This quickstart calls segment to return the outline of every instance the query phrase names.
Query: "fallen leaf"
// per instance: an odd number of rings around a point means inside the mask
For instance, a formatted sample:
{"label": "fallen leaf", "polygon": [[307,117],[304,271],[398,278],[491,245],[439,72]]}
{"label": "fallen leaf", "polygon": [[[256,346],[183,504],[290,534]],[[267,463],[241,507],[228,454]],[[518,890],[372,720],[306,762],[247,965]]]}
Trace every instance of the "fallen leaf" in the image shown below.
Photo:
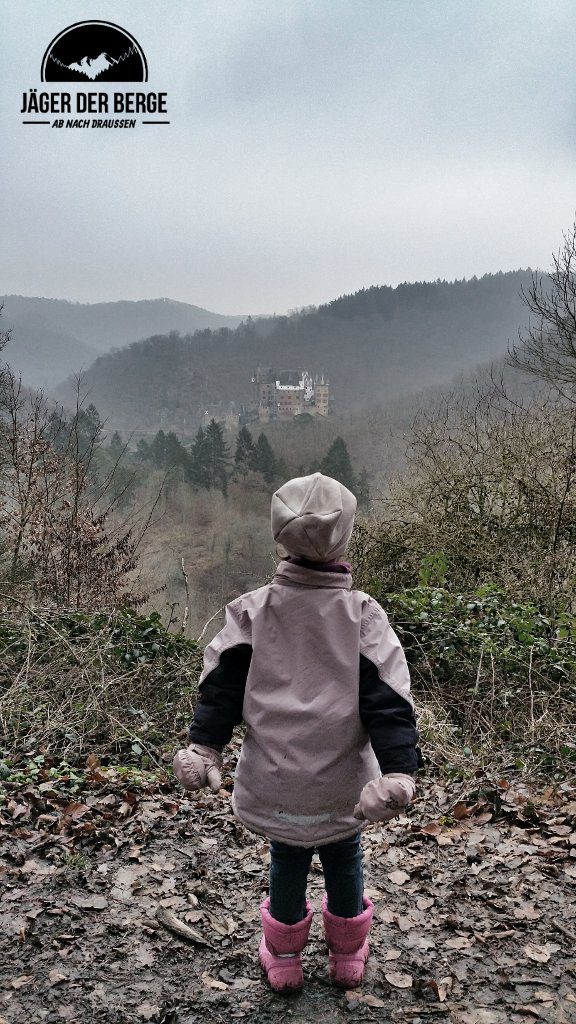
{"label": "fallen leaf", "polygon": [[223,936],[227,936],[233,933],[237,929],[237,925],[232,918],[227,918],[223,920],[219,920],[214,917],[210,918],[210,923],[213,929],[219,934]]}
{"label": "fallen leaf", "polygon": [[397,919],[397,923],[400,931],[405,932],[410,931],[411,928],[414,927],[414,921],[410,917],[403,915],[399,915]]}
{"label": "fallen leaf", "polygon": [[34,980],[34,976],[19,976],[11,981],[11,987],[17,990],[29,984]]}
{"label": "fallen leaf", "polygon": [[62,982],[69,980],[67,976],[61,973],[56,969],[50,970],[48,976],[51,987]]}
{"label": "fallen leaf", "polygon": [[361,993],[355,990],[345,992],[345,998],[351,1003],[360,1003],[371,1007],[380,1008],[387,1006],[387,1003],[383,1000],[373,995]]}
{"label": "fallen leaf", "polygon": [[145,1002],[136,1007],[136,1013],[145,1020],[150,1020],[160,1012],[160,1006]]}
{"label": "fallen leaf", "polygon": [[155,960],[155,956],[154,952],[150,947],[140,944],[134,953],[135,958],[141,966],[150,966],[154,964]]}
{"label": "fallen leaf", "polygon": [[87,813],[90,809],[87,805],[79,802],[72,802],[62,809],[63,814],[73,819],[77,819]]}
{"label": "fallen leaf", "polygon": [[473,944],[473,940],[465,936],[455,936],[445,940],[445,944],[448,948],[455,949],[461,949],[470,948]]}
{"label": "fallen leaf", "polygon": [[377,900],[382,899],[385,895],[381,890],[374,888],[366,888],[364,891],[366,896],[367,896],[372,900]]}
{"label": "fallen leaf", "polygon": [[474,809],[474,805],[470,807],[464,802],[460,802],[456,803],[452,811],[452,814],[455,819],[460,820],[468,816]]}
{"label": "fallen leaf", "polygon": [[426,835],[437,836],[442,832],[442,826],[437,822],[431,822],[422,828],[420,831]]}
{"label": "fallen leaf", "polygon": [[81,909],[91,909],[102,910],[108,908],[108,900],[103,895],[95,895],[84,897],[74,895],[69,898],[71,903]]}
{"label": "fallen leaf", "polygon": [[411,988],[413,981],[411,975],[395,972],[383,973],[385,978],[392,986],[399,988]]}
{"label": "fallen leaf", "polygon": [[386,961],[392,961],[398,959],[402,956],[402,952],[399,950],[391,949],[386,951],[383,958]]}
{"label": "fallen leaf", "polygon": [[524,903],[513,909],[513,916],[518,920],[537,920],[541,918],[541,913],[532,905],[528,903]]}
{"label": "fallen leaf", "polygon": [[440,1002],[443,1002],[451,991],[452,990],[453,980],[451,976],[443,977],[438,984],[438,997]]}
{"label": "fallen leaf", "polygon": [[529,944],[524,947],[523,953],[531,960],[541,963],[547,963],[550,959],[550,952],[548,947],[534,944]]}
{"label": "fallen leaf", "polygon": [[539,989],[534,991],[534,998],[538,1000],[543,1002],[554,1001],[554,993],[549,989]]}
{"label": "fallen leaf", "polygon": [[436,995],[439,1002],[443,1002],[446,1000],[447,994],[451,991],[453,983],[453,978],[449,976],[442,978],[439,982],[435,979],[430,979],[424,982],[424,987],[431,989]]}
{"label": "fallen leaf", "polygon": [[405,871],[401,870],[397,870],[392,872],[387,875],[388,879],[394,884],[399,886],[410,880],[410,875]]}
{"label": "fallen leaf", "polygon": [[206,971],[202,973],[201,978],[204,984],[209,988],[223,991],[227,991],[229,987],[227,984],[212,977]]}

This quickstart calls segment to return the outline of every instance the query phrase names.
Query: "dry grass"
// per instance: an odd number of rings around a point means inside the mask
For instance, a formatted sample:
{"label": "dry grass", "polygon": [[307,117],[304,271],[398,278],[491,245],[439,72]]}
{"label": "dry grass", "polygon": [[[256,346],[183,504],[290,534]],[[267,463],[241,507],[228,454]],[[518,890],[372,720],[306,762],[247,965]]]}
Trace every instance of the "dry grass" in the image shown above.
{"label": "dry grass", "polygon": [[5,615],[0,621],[2,668],[0,679],[0,737],[6,751],[37,749],[55,751],[73,759],[91,751],[107,753],[125,751],[135,744],[156,761],[161,747],[183,728],[190,714],[201,658],[197,646],[165,631],[155,619],[106,613],[96,616],[65,615],[46,612],[29,613],[18,619]]}

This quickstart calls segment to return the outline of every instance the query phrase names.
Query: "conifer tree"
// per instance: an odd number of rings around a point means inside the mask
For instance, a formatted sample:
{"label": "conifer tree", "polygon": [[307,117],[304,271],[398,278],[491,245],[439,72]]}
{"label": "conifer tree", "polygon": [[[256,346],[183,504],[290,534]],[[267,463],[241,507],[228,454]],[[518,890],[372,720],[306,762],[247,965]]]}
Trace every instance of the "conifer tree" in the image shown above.
{"label": "conifer tree", "polygon": [[81,458],[87,457],[95,444],[100,443],[102,435],[103,425],[98,411],[94,405],[90,404],[86,409],[80,409],[74,419],[75,425],[75,431],[78,441],[78,450]]}
{"label": "conifer tree", "polygon": [[337,480],[350,490],[354,492],[356,487],[356,483],[348,450],[345,442],[342,437],[338,436],[331,445],[326,455],[322,461],[320,469],[322,473]]}
{"label": "conifer tree", "polygon": [[148,443],[145,439],[140,439],[137,444],[136,449],[136,455],[137,459],[144,461],[150,461],[150,447]]}
{"label": "conifer tree", "polygon": [[254,444],[252,436],[247,427],[243,425],[237,437],[234,461],[235,469],[240,473],[245,474],[251,466],[253,460],[254,450]]}
{"label": "conifer tree", "polygon": [[111,450],[116,453],[120,453],[124,446],[121,435],[118,431],[115,431],[112,436],[110,440],[109,446]]}
{"label": "conifer tree", "polygon": [[166,436],[163,430],[159,430],[152,441],[149,451],[150,459],[157,468],[163,468],[166,463]]}
{"label": "conifer tree", "polygon": [[204,428],[200,426],[193,441],[190,453],[188,475],[193,486],[207,488],[211,487],[210,462],[210,456],[209,443]]}
{"label": "conifer tree", "polygon": [[230,459],[228,447],[224,439],[223,426],[212,418],[205,432],[208,447],[209,459],[210,486],[221,489],[223,494],[227,495],[227,471]]}
{"label": "conifer tree", "polygon": [[276,458],[268,440],[265,434],[261,433],[258,438],[254,449],[252,461],[252,468],[261,473],[267,483],[271,483],[277,472]]}
{"label": "conifer tree", "polygon": [[186,450],[174,432],[171,432],[166,435],[165,444],[165,463],[166,467],[171,467],[176,466],[187,467],[189,457]]}

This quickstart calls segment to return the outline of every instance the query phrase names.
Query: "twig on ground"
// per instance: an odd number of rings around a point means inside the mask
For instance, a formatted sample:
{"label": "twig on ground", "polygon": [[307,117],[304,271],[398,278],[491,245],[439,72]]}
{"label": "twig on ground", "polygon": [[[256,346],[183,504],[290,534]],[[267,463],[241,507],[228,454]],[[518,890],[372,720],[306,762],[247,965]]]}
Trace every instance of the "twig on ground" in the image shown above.
{"label": "twig on ground", "polygon": [[174,913],[159,905],[156,911],[156,918],[161,925],[181,938],[188,940],[200,945],[210,946],[210,943],[197,931],[179,920]]}

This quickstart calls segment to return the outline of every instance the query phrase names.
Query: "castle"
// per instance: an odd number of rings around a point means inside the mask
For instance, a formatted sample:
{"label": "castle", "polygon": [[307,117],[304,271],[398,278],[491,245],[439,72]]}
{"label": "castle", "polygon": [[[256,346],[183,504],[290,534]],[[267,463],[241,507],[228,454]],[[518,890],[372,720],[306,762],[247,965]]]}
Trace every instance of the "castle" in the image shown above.
{"label": "castle", "polygon": [[256,399],[259,422],[266,422],[273,420],[287,420],[304,413],[312,415],[327,416],[329,412],[330,398],[329,384],[323,376],[314,378],[306,371],[277,371],[271,367],[258,367],[252,379],[256,392]]}

